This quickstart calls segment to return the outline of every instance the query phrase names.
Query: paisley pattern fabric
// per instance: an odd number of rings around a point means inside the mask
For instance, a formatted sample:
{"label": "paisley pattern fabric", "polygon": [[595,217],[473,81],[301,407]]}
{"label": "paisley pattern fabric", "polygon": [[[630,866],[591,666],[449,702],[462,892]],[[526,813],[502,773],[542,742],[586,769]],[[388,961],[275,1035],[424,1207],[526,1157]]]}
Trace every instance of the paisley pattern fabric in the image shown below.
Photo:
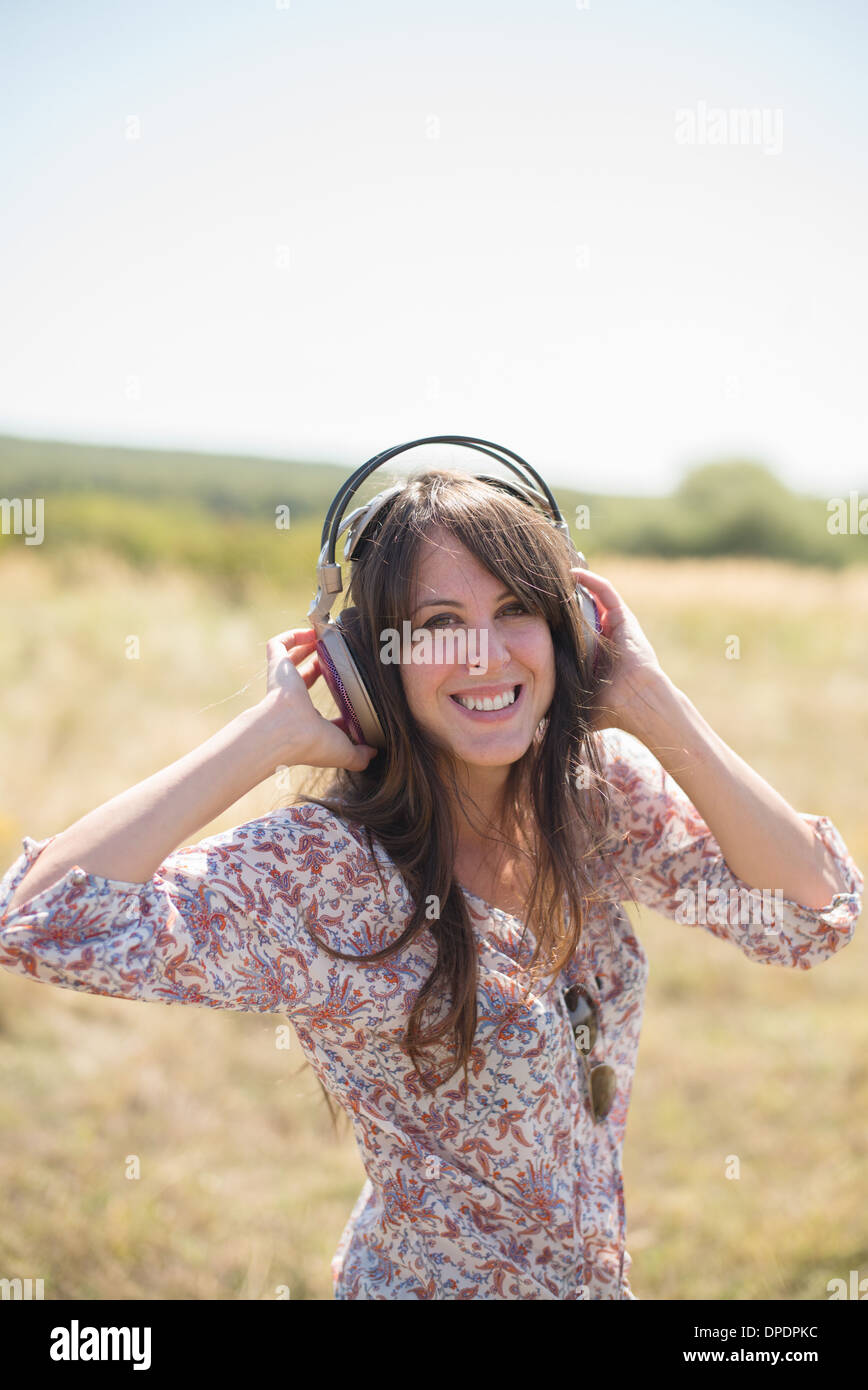
{"label": "paisley pattern fabric", "polygon": [[[23,852],[0,883],[0,964],[39,982],[133,1000],[279,1013],[289,1017],[312,1068],[350,1117],[367,1176],[331,1264],[336,1299],[631,1299],[621,1160],[649,963],[621,902],[634,900],[683,925],[684,891],[747,889],[729,870],[709,829],[678,785],[638,740],[612,729],[597,737],[613,799],[613,838],[599,865],[600,896],[589,908],[580,947],[561,975],[528,994],[521,973],[533,952],[522,922],[464,890],[478,940],[478,1022],[466,1088],[462,1070],[433,1093],[426,1092],[400,1044],[413,1001],[435,963],[436,942],[427,928],[401,953],[381,963],[332,960],[313,937],[358,955],[383,947],[401,934],[413,901],[381,846],[372,860],[363,831],[313,803],[298,804],[179,849],[143,884],[108,879],[74,865],[58,882],[9,913],[8,901],[26,871],[55,837],[23,840]],[[771,931],[767,917],[752,925],[701,924],[758,963],[807,969],[848,944],[861,910],[863,878],[835,827],[825,816],[800,813],[845,875],[848,889],[817,910],[786,899]],[[615,1067],[618,1088],[608,1118],[595,1125],[563,998],[564,989],[581,981],[598,1004],[601,1027],[591,1060]]]}

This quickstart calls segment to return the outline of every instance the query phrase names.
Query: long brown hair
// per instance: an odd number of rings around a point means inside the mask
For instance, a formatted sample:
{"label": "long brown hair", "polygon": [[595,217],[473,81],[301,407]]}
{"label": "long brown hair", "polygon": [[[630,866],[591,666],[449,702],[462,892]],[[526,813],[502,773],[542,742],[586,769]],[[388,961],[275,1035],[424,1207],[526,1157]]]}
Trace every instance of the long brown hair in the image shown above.
{"label": "long brown hair", "polygon": [[[466,902],[454,876],[456,841],[453,797],[469,798],[457,782],[454,762],[415,719],[407,701],[398,665],[380,660],[381,634],[409,620],[412,592],[424,539],[436,528],[453,536],[550,628],[554,651],[555,689],[551,704],[525,754],[510,767],[504,797],[503,830],[516,837],[509,847],[530,860],[533,872],[525,924],[536,940],[528,971],[528,991],[540,975],[559,972],[579,946],[588,901],[596,897],[594,858],[605,849],[609,828],[609,796],[588,711],[611,667],[612,644],[600,636],[596,673],[577,604],[570,552],[563,538],[537,509],[496,487],[455,470],[431,469],[411,476],[353,566],[346,601],[355,608],[348,626],[353,651],[385,731],[385,747],[364,771],[335,770],[322,796],[296,795],[287,804],[313,802],[362,827],[379,872],[374,840],[380,843],[402,877],[415,906],[401,935],[386,947],[367,956],[341,952],[316,939],[329,956],[349,960],[383,961],[408,946],[427,927],[439,945],[436,965],[415,999],[403,1043],[424,1088],[434,1090],[463,1066],[465,1098],[476,1026],[477,952]],[[442,1075],[426,1064],[426,1053],[443,1041],[452,1045],[452,1066]],[[445,998],[450,1002],[445,1016],[423,1028],[425,1010]],[[425,913],[433,895],[439,904],[439,916],[433,923]]]}

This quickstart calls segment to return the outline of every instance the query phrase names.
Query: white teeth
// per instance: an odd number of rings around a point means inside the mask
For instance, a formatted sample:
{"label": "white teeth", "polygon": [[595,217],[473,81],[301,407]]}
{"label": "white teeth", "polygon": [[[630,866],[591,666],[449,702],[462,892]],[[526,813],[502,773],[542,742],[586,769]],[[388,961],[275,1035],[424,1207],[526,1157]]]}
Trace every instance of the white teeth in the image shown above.
{"label": "white teeth", "polygon": [[456,696],[457,701],[464,707],[470,710],[499,710],[515,702],[515,691],[512,689],[497,697],[466,697]]}

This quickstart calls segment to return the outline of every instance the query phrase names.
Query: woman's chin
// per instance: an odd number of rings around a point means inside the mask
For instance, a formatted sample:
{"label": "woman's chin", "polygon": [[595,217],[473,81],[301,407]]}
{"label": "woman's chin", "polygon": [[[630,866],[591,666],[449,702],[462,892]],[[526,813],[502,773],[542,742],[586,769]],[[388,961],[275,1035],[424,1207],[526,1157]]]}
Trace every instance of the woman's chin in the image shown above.
{"label": "woman's chin", "polygon": [[489,737],[467,738],[443,737],[441,741],[457,759],[472,767],[494,767],[507,766],[520,760],[530,747],[532,739],[516,737],[514,733],[507,737]]}

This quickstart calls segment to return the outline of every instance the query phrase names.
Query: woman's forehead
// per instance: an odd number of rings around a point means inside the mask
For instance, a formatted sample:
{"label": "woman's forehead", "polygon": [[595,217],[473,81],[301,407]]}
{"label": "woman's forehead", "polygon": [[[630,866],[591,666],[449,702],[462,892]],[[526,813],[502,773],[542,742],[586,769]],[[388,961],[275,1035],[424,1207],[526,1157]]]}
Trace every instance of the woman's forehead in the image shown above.
{"label": "woman's forehead", "polygon": [[459,538],[445,528],[438,526],[428,529],[421,539],[418,552],[419,565],[428,565],[444,562],[449,562],[457,558],[464,558],[470,554]]}
{"label": "woman's forehead", "polygon": [[414,578],[416,588],[428,587],[436,577],[437,581],[451,579],[456,583],[480,584],[490,580],[498,582],[481,561],[453,534],[440,527],[426,534],[421,540],[418,552]]}

